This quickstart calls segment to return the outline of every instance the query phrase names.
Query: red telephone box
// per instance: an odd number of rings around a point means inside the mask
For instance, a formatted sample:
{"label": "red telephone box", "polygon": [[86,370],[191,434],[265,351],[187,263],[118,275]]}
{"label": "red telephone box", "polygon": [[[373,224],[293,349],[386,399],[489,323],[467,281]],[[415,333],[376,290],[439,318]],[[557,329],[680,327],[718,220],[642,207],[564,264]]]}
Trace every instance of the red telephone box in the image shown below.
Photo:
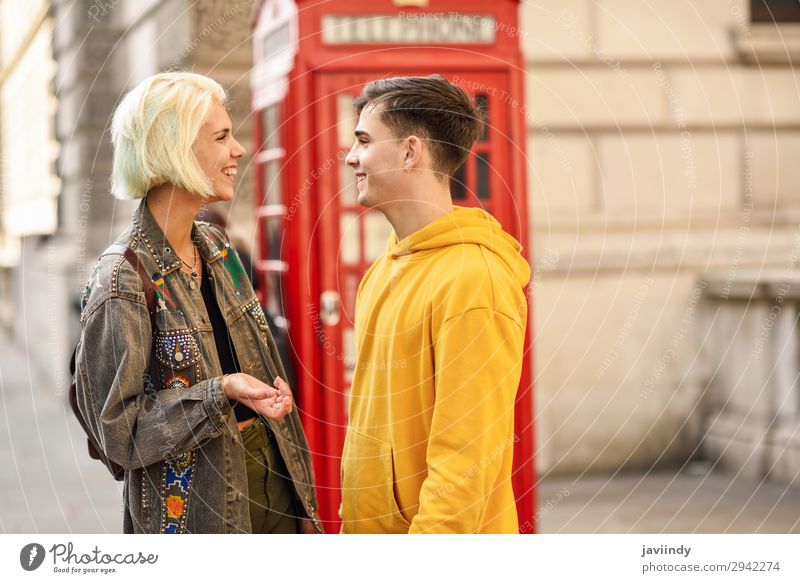
{"label": "red telephone box", "polygon": [[[263,0],[254,15],[254,66],[251,83],[254,120],[256,207],[259,243],[256,268],[262,280],[262,301],[277,322],[287,324],[296,373],[296,397],[313,455],[322,518],[330,532],[338,529],[340,459],[347,422],[347,401],[355,363],[353,323],[355,296],[361,276],[385,248],[391,228],[381,213],[358,206],[354,176],[343,160],[354,140],[355,115],[351,104],[367,82],[378,77],[441,74],[481,100],[488,114],[487,129],[451,185],[455,204],[483,207],[528,248],[523,77],[524,63],[519,45],[518,0],[498,0],[490,4],[477,0],[332,0],[325,2],[281,0]],[[521,383],[515,410],[516,445],[513,481],[522,533],[535,531],[535,477],[533,459],[533,421],[530,325]]]}

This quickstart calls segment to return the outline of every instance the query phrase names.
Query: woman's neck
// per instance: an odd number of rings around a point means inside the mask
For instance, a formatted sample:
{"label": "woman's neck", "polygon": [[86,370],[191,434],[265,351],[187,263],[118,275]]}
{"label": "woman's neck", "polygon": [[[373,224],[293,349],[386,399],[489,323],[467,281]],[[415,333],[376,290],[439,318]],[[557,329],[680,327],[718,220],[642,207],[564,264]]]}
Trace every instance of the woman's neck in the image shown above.
{"label": "woman's neck", "polygon": [[148,193],[146,199],[147,206],[156,222],[164,233],[168,242],[179,256],[191,256],[193,252],[191,236],[193,223],[198,211],[203,205],[202,199],[180,188],[168,184],[151,189]]}

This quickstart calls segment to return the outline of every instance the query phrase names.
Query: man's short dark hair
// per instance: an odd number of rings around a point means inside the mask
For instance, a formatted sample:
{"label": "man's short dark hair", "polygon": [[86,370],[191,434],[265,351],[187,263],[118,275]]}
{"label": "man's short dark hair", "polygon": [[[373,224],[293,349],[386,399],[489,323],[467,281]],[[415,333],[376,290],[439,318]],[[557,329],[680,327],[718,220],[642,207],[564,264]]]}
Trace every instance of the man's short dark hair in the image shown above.
{"label": "man's short dark hair", "polygon": [[464,163],[474,142],[478,139],[483,129],[483,113],[465,91],[437,74],[426,77],[400,77],[375,80],[368,84],[353,104],[358,115],[366,106],[383,104],[385,108],[381,113],[381,121],[390,128],[396,138],[404,138],[413,134],[427,140],[431,152],[433,169],[448,179]]}

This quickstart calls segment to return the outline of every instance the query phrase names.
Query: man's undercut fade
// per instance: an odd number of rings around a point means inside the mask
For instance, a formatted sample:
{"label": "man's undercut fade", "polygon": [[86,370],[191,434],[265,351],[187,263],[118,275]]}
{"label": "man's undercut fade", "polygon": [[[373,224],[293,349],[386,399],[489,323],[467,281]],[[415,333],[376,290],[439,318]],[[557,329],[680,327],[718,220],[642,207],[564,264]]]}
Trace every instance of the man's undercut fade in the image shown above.
{"label": "man's undercut fade", "polygon": [[464,90],[438,75],[424,77],[399,77],[376,80],[368,84],[353,104],[358,115],[365,107],[383,105],[380,119],[392,132],[395,137],[404,138],[410,135],[416,135],[427,141],[431,153],[433,169],[444,180],[448,180],[466,160],[473,144],[481,135],[484,125],[484,113]]}

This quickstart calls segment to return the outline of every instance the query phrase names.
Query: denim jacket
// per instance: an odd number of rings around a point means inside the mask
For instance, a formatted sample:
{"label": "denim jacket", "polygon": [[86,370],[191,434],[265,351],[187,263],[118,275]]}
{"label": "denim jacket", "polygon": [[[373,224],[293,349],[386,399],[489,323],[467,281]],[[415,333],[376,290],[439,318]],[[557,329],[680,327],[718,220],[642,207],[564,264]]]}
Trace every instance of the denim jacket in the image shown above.
{"label": "denim jacket", "polygon": [[[156,330],[151,332],[151,323],[141,279],[132,266],[120,255],[102,256],[89,280],[82,300],[81,335],[77,351],[76,387],[80,409],[108,457],[125,468],[124,497],[124,533],[214,533],[251,532],[245,454],[231,402],[223,395],[222,377],[210,320],[198,285],[190,286],[191,276],[179,270],[181,263],[142,199],[129,228],[115,241],[131,248],[151,276],[156,300]],[[192,233],[232,339],[242,371],[272,385],[276,375],[286,377],[263,312],[234,248],[218,230],[203,222],[195,222]],[[295,409],[279,423],[268,419],[293,482],[299,505],[321,532],[309,447]]]}

